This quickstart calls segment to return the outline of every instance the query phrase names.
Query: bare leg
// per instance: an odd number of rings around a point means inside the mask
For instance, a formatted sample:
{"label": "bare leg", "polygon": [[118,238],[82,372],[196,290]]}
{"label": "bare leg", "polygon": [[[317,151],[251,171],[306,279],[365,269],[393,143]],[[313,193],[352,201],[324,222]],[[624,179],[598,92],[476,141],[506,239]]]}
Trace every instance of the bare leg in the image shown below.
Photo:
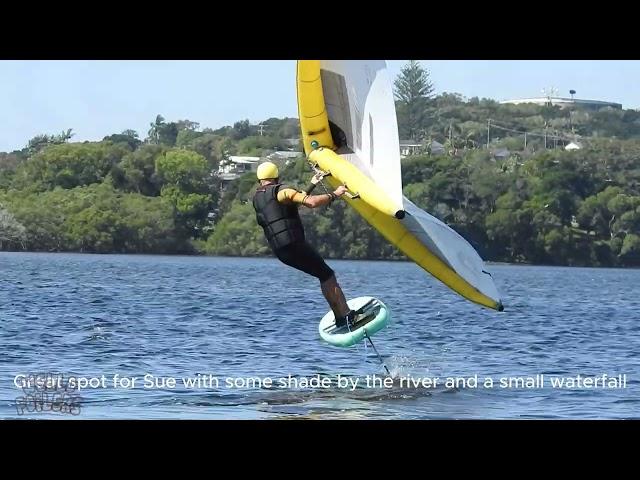
{"label": "bare leg", "polygon": [[336,318],[345,316],[351,310],[348,306],[342,290],[334,276],[333,276],[321,284],[322,293],[329,304]]}

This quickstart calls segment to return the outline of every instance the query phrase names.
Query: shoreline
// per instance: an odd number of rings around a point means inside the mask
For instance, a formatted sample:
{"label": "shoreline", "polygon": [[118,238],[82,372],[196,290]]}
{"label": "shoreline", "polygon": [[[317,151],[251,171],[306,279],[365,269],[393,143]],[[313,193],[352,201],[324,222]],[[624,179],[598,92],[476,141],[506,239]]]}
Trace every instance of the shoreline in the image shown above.
{"label": "shoreline", "polygon": [[[217,255],[174,253],[119,253],[115,252],[105,253],[62,251],[45,252],[45,251],[21,251],[0,250],[0,255],[7,254],[33,254],[44,255],[59,254],[63,255],[106,256],[160,257],[212,258],[245,259],[277,259],[273,256],[267,255],[251,255],[247,256],[231,255]],[[586,265],[582,266],[545,264],[541,263],[537,264],[522,262],[508,262],[484,260],[484,264],[492,266],[510,266],[554,268],[597,269],[634,270],[640,269],[640,267],[626,266],[606,266]],[[341,258],[323,257],[327,261],[373,262],[414,263],[409,259],[352,258]]]}

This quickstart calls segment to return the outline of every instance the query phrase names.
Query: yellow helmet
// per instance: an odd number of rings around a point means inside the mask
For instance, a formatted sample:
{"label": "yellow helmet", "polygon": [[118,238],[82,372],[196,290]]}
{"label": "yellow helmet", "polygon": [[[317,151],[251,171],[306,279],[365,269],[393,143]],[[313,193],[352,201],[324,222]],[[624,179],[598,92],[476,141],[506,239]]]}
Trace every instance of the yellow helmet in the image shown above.
{"label": "yellow helmet", "polygon": [[264,162],[259,165],[257,171],[257,176],[258,180],[275,179],[279,177],[278,167],[274,163],[270,162]]}

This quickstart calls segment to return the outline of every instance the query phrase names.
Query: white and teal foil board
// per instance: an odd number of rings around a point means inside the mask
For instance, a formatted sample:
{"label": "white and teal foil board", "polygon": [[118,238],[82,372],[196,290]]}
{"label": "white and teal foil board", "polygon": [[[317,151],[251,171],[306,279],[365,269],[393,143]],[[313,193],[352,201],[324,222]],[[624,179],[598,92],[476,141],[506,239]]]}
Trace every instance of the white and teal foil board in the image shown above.
{"label": "white and teal foil board", "polygon": [[347,303],[350,308],[357,311],[362,309],[364,314],[364,318],[351,327],[336,328],[335,323],[335,317],[332,311],[329,311],[321,320],[318,328],[321,338],[332,345],[340,347],[347,347],[355,344],[361,341],[367,336],[371,336],[387,325],[391,319],[391,315],[389,310],[385,304],[376,298],[367,296],[350,299]]}

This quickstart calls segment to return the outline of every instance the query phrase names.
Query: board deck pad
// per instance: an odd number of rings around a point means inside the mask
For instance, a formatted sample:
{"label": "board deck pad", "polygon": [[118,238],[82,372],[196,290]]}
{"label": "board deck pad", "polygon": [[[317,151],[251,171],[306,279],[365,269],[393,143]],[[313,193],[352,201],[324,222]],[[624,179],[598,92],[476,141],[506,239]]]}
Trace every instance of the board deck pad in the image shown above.
{"label": "board deck pad", "polygon": [[328,312],[321,320],[319,326],[319,332],[321,337],[330,344],[337,346],[345,347],[350,346],[364,339],[368,335],[372,335],[388,324],[390,317],[390,312],[384,303],[373,297],[360,297],[347,301],[349,307],[361,315],[357,322],[349,326],[346,325],[342,327],[336,328],[335,321],[335,317],[332,311]]}
{"label": "board deck pad", "polygon": [[373,299],[358,311],[359,317],[357,321],[349,326],[348,324],[338,328],[334,323],[325,328],[325,332],[331,334],[339,334],[352,331],[362,327],[374,320],[379,313],[382,307],[376,299]]}

